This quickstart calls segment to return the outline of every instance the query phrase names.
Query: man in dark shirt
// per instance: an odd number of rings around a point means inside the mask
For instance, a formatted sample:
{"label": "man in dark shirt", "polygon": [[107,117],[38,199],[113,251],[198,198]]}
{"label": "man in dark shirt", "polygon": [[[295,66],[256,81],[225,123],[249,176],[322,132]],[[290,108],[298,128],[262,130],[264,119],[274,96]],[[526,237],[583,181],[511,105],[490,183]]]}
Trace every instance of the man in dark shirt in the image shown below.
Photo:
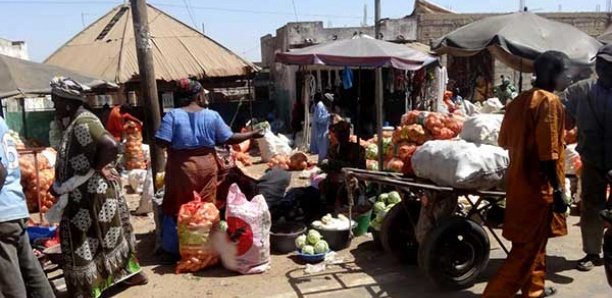
{"label": "man in dark shirt", "polygon": [[576,148],[580,155],[583,163],[581,180],[582,184],[581,230],[582,234],[583,249],[586,254],[584,258],[578,261],[577,268],[582,271],[589,271],[595,266],[601,264],[601,254],[603,235],[603,221],[598,215],[601,210],[606,208],[606,192],[610,183],[606,178],[606,173],[612,169],[612,45],[608,45],[601,48],[596,57],[596,70],[598,78],[581,81],[569,87],[564,94],[567,115],[566,129],[570,129],[577,125],[578,133],[578,144]]}

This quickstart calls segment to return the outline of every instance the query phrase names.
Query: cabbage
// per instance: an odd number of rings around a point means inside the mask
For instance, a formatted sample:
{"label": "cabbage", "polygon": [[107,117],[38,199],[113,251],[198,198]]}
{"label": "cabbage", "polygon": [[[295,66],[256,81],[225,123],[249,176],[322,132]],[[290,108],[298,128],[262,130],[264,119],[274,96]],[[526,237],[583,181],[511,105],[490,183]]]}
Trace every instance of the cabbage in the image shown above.
{"label": "cabbage", "polygon": [[377,144],[371,144],[366,147],[366,159],[375,160],[378,158],[378,148]]}
{"label": "cabbage", "polygon": [[378,196],[378,200],[376,201],[381,202],[387,203],[386,202],[387,200],[389,195],[387,193],[383,193]]}
{"label": "cabbage", "polygon": [[386,213],[392,209],[396,204],[390,204],[386,206],[384,212],[385,210],[385,214]]}
{"label": "cabbage", "polygon": [[228,226],[226,221],[221,220],[219,224],[219,230],[225,232],[227,231]]}
{"label": "cabbage", "polygon": [[401,198],[400,194],[396,191],[393,191],[388,194],[388,197],[386,201],[387,204],[396,204],[401,202]]}
{"label": "cabbage", "polygon": [[328,243],[326,241],[322,240],[319,240],[314,246],[314,252],[318,254],[326,253],[329,249]]}
{"label": "cabbage", "polygon": [[382,226],[382,219],[379,219],[377,216],[372,222],[371,220],[370,227],[371,227],[375,230],[379,232]]}
{"label": "cabbage", "polygon": [[301,249],[306,245],[306,235],[301,235],[297,237],[295,241],[296,248]]}
{"label": "cabbage", "polygon": [[307,240],[308,244],[313,245],[317,243],[322,237],[318,231],[314,230],[309,230],[307,236]]}
{"label": "cabbage", "polygon": [[373,207],[374,212],[377,214],[384,210],[386,207],[385,203],[378,201],[380,202],[376,202]]}
{"label": "cabbage", "polygon": [[302,249],[302,253],[308,255],[313,255],[315,254],[314,247],[311,245],[305,245]]}

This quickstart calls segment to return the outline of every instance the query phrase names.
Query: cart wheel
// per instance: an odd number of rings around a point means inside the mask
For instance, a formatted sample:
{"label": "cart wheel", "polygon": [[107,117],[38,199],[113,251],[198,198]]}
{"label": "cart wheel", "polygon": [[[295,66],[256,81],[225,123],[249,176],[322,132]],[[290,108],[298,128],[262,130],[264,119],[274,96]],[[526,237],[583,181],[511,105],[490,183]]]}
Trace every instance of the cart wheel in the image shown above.
{"label": "cart wheel", "polygon": [[450,218],[432,230],[421,245],[418,254],[419,265],[429,279],[439,286],[448,289],[461,289],[471,286],[477,277],[486,267],[489,261],[490,245],[488,236],[481,226],[468,219],[456,216]]}
{"label": "cart wheel", "polygon": [[398,259],[401,263],[416,264],[418,253],[418,244],[415,233],[415,226],[420,210],[420,202],[416,201],[404,201],[391,209],[386,215],[381,228],[380,235],[380,240],[385,251]]}

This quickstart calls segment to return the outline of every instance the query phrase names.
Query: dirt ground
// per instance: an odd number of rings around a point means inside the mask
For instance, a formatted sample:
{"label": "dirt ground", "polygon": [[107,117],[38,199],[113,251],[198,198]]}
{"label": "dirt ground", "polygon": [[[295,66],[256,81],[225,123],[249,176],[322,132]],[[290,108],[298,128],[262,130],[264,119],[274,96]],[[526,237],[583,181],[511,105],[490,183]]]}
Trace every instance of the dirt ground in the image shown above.
{"label": "dirt ground", "polygon": [[[491,259],[486,271],[481,274],[476,284],[469,289],[453,292],[445,292],[438,289],[429,282],[417,267],[400,264],[391,256],[376,248],[369,234],[354,239],[350,247],[338,253],[343,262],[337,265],[331,265],[323,272],[312,274],[304,274],[305,265],[291,255],[272,255],[272,269],[264,274],[254,275],[240,275],[226,270],[220,266],[204,270],[195,274],[175,274],[173,266],[158,265],[153,251],[155,238],[154,233],[154,225],[152,217],[132,217],[136,233],[139,258],[149,279],[149,285],[130,288],[118,287],[106,293],[106,297],[298,297],[446,297],[479,297],[489,279],[504,260],[505,254],[492,237],[490,237],[492,245]],[[550,240],[548,247],[548,270],[547,281],[548,285],[555,285],[559,291],[557,297],[612,297],[612,289],[607,284],[603,267],[598,267],[587,274],[574,269],[575,260],[582,257],[580,231],[576,225],[578,218],[572,216],[569,220],[571,226],[569,236]],[[306,185],[305,181],[297,178],[298,173],[294,173],[293,186]],[[130,204],[134,209],[139,196],[130,196]],[[249,169],[255,173],[263,170],[263,165]]]}

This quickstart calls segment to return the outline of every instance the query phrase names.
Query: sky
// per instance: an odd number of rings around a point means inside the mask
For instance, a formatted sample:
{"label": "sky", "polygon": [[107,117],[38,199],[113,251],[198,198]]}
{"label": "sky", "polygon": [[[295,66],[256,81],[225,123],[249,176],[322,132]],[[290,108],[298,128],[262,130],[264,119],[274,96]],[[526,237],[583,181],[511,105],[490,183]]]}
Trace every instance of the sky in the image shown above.
{"label": "sky", "polygon": [[[147,0],[153,5],[201,31],[203,26],[205,34],[219,42],[239,55],[251,61],[260,61],[260,37],[269,34],[275,35],[276,29],[289,22],[298,21],[323,21],[325,26],[343,27],[348,26],[358,26],[362,23],[364,14],[364,5],[367,6],[368,25],[373,25],[374,0]],[[116,6],[125,1],[119,0],[0,0],[0,37],[11,40],[22,40],[27,43],[31,60],[41,62],[81,30]],[[598,7],[602,12],[607,9],[609,0],[525,0],[527,8],[535,12],[552,12],[595,11]],[[434,3],[458,12],[512,12],[519,10],[520,0],[433,0]],[[383,18],[398,18],[411,14],[414,0],[381,0],[381,14]]]}

